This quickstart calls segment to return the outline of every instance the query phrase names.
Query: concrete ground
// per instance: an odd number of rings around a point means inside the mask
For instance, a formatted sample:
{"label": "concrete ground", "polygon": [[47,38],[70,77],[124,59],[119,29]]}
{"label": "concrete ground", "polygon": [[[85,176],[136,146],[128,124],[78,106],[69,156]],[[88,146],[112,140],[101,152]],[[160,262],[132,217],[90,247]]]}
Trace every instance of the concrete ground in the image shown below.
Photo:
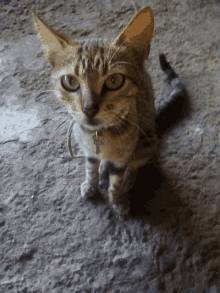
{"label": "concrete ground", "polygon": [[174,68],[186,80],[188,95],[185,102],[168,105],[158,120],[158,130],[162,136],[161,147],[157,163],[142,168],[130,193],[131,216],[127,219],[122,219],[115,215],[109,205],[99,196],[89,202],[80,197],[80,185],[85,178],[84,159],[71,160],[67,149],[66,136],[68,122],[55,131],[58,122],[71,120],[67,110],[50,91],[50,69],[43,56],[40,42],[35,32],[31,14],[32,10],[51,25],[75,38],[94,37],[115,37],[134,14],[132,1],[96,0],[86,1],[0,0],[0,216],[0,293],[86,292],[115,293],[129,292],[152,293],[162,292],[171,293],[220,293],[220,210],[220,11],[220,1],[164,0],[136,1],[138,7],[151,5],[155,14],[155,34],[147,66],[152,78],[158,110],[164,107],[166,90],[157,55],[163,51]]}

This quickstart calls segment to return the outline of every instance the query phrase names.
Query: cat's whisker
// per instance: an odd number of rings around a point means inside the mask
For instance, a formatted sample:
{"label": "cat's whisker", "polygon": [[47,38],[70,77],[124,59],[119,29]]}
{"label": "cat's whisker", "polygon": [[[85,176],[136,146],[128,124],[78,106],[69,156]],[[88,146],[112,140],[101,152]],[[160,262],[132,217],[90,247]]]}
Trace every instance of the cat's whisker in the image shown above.
{"label": "cat's whisker", "polygon": [[134,118],[141,122],[146,122],[148,125],[155,126],[155,123],[148,119],[144,117],[140,118],[138,116],[131,113],[129,113],[129,116]]}
{"label": "cat's whisker", "polygon": [[116,62],[112,64],[111,64],[109,68],[110,68],[118,64],[126,64],[131,65],[133,64],[128,62],[122,61],[118,61],[120,62]]}
{"label": "cat's whisker", "polygon": [[[119,130],[121,138],[123,138],[123,136],[120,131],[120,127],[123,131],[123,128],[121,124],[121,120],[116,116],[115,118],[114,116],[114,121],[116,121],[117,122],[118,120],[118,124],[113,126],[117,127],[118,131]],[[126,135],[127,138],[128,134],[126,133],[123,134]]]}
{"label": "cat's whisker", "polygon": [[152,139],[146,135],[146,134],[139,126],[128,120],[130,122],[136,126],[144,135],[150,144],[150,149],[153,151],[156,156],[157,154],[157,153],[155,149],[153,149],[155,148],[151,146],[151,145],[153,141],[153,139]]}
{"label": "cat's whisker", "polygon": [[105,61],[107,61],[107,63],[108,63],[110,51],[113,44],[111,44],[111,46],[109,48],[107,56]]}
{"label": "cat's whisker", "polygon": [[155,125],[155,123],[148,119],[144,117],[139,118],[137,115],[138,114],[130,113],[129,112],[129,117],[132,117],[140,121],[141,122],[145,122],[153,126]]}
{"label": "cat's whisker", "polygon": [[125,120],[131,123],[137,127],[144,135],[148,140],[150,144],[151,142],[151,140],[142,129],[142,128],[137,125],[137,124],[133,122],[129,119],[123,118],[122,121]]}
{"label": "cat's whisker", "polygon": [[[118,118],[117,119],[119,122],[119,126],[117,126],[115,124],[115,128],[116,126],[118,130],[120,134],[121,138],[122,146],[123,144],[122,138],[123,138],[121,133],[119,129],[120,128],[122,128],[123,131],[123,127],[121,125],[121,119],[120,119],[117,117],[114,118]],[[133,160],[135,160],[135,155],[136,154],[132,153],[133,157]],[[125,133],[125,138],[128,138],[128,133]]]}
{"label": "cat's whisker", "polygon": [[58,116],[56,117],[55,117],[51,119],[50,120],[47,124],[49,124],[55,121],[57,121],[61,119],[62,117],[63,116]]}
{"label": "cat's whisker", "polygon": [[56,120],[59,120],[61,116],[57,116],[59,117],[56,117],[52,119],[50,119],[50,121],[44,125],[42,127],[38,132],[35,137],[35,139],[36,139],[41,131],[45,128],[49,126],[49,124],[50,124]]}
{"label": "cat's whisker", "polygon": [[51,141],[51,139],[59,128],[64,124],[66,124],[68,121],[65,119],[60,122],[56,124],[55,128],[52,133],[49,139],[49,141],[47,145],[47,149],[48,148]]}
{"label": "cat's whisker", "polygon": [[[121,142],[119,143],[123,145],[123,138],[121,132],[119,128],[120,128],[120,125],[114,125],[114,127],[119,134],[119,137],[118,135],[117,140],[118,140]],[[117,118],[116,116],[113,120],[113,122],[116,121],[116,117]],[[126,136],[127,138],[127,133]]]}
{"label": "cat's whisker", "polygon": [[57,123],[50,137],[51,140],[57,130],[63,125],[67,123],[68,121],[65,119],[64,118],[61,122]]}
{"label": "cat's whisker", "polygon": [[131,123],[137,127],[145,136],[147,139],[147,136],[140,126],[133,122],[129,119],[124,118],[123,120],[125,120]]}
{"label": "cat's whisker", "polygon": [[71,135],[73,128],[73,126],[76,121],[73,118],[71,122],[69,125],[67,135],[67,143],[70,154],[73,159],[76,158],[82,158],[86,156],[78,155],[73,154],[72,146],[71,141]]}
{"label": "cat's whisker", "polygon": [[136,12],[138,11],[138,10],[133,0],[131,0],[133,6]]}
{"label": "cat's whisker", "polygon": [[109,47],[109,48],[106,60],[108,61],[109,59],[109,55],[112,48],[114,44],[114,42],[112,42],[110,46]]}
{"label": "cat's whisker", "polygon": [[110,66],[111,61],[117,52],[119,50],[120,50],[123,44],[126,40],[126,38],[122,44],[121,44],[119,48],[116,48],[118,49],[114,52],[112,57],[110,61],[109,62],[109,58],[110,52],[114,44],[114,42],[112,42],[109,48],[106,60],[107,60],[107,61]]}
{"label": "cat's whisker", "polygon": [[40,133],[43,129],[40,129],[36,135],[35,138],[36,139]]}
{"label": "cat's whisker", "polygon": [[[119,129],[115,124],[114,127],[117,131],[119,134],[118,140],[119,138],[120,140],[121,144],[122,142],[121,136],[122,137],[121,133]],[[116,119],[112,120],[115,121],[115,120]]]}
{"label": "cat's whisker", "polygon": [[109,65],[110,66],[111,66],[111,62],[114,57],[115,56],[117,52],[121,50],[121,48],[123,45],[127,40],[127,38],[125,38],[125,39],[122,43],[116,50],[108,63]]}

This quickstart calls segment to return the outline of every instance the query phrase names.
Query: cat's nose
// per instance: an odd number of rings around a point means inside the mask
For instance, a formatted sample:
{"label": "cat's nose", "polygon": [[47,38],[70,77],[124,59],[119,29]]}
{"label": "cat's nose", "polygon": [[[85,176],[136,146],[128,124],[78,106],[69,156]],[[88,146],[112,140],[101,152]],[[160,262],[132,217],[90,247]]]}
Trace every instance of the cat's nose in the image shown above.
{"label": "cat's nose", "polygon": [[99,109],[98,105],[94,105],[89,107],[88,106],[84,106],[82,110],[85,115],[89,118],[91,119],[92,118],[98,113]]}

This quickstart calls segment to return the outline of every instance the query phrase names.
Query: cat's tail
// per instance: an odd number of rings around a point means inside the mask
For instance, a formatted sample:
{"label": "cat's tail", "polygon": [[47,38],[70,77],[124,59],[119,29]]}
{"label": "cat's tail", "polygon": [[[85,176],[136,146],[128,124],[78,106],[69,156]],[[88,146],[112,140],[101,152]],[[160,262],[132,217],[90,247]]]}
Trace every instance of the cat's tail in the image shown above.
{"label": "cat's tail", "polygon": [[172,125],[177,122],[180,118],[184,116],[184,114],[187,109],[188,102],[187,101],[187,92],[185,82],[175,71],[167,61],[165,54],[160,54],[159,57],[161,69],[163,70],[165,77],[165,81],[168,87],[164,92],[162,96],[157,98],[158,102],[155,111],[156,122],[158,134],[160,136]]}
{"label": "cat's tail", "polygon": [[159,54],[160,65],[165,75],[165,80],[170,88],[171,92],[169,98],[169,100],[175,98],[179,96],[183,97],[186,93],[186,88],[184,80],[178,76],[178,75],[175,71],[170,65],[167,61],[165,55],[161,53],[162,54]]}

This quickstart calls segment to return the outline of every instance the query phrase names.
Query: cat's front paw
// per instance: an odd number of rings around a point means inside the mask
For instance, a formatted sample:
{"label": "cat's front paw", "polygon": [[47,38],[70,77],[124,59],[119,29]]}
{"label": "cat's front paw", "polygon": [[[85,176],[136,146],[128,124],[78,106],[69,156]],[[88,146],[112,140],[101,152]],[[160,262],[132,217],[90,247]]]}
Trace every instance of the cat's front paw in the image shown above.
{"label": "cat's front paw", "polygon": [[100,193],[104,196],[108,196],[108,193],[109,181],[108,177],[104,178],[105,177],[101,178],[100,177],[98,188]]}
{"label": "cat's front paw", "polygon": [[126,193],[131,190],[134,185],[137,175],[138,171],[138,169],[130,166],[129,165],[126,169],[126,171],[124,175],[123,186],[122,191],[123,189],[123,193]]}
{"label": "cat's front paw", "polygon": [[113,204],[113,208],[115,211],[116,212],[120,215],[123,216],[128,216],[130,212],[130,206],[127,204]]}
{"label": "cat's front paw", "polygon": [[89,182],[89,181],[86,180],[82,183],[81,188],[81,196],[85,198],[89,198],[95,195],[96,191],[97,191],[97,187],[96,187]]}
{"label": "cat's front paw", "polygon": [[120,204],[122,199],[122,193],[121,189],[117,188],[114,186],[110,186],[108,190],[108,194],[109,200],[112,204]]}

